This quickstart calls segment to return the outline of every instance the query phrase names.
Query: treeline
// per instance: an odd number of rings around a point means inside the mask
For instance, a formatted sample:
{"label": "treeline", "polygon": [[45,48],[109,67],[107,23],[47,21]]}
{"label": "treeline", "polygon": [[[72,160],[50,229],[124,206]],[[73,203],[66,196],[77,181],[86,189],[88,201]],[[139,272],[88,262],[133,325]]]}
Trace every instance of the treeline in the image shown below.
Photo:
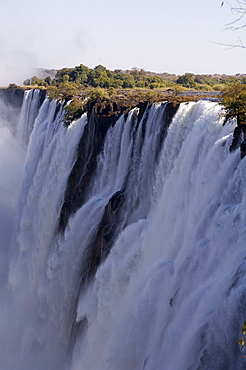
{"label": "treeline", "polygon": [[226,87],[228,85],[233,83],[237,83],[246,84],[246,77],[241,75],[231,76],[222,75],[222,76],[201,75],[197,75],[189,73],[185,73],[184,75],[178,77],[176,81],[176,83],[186,88],[190,88],[196,90],[216,91],[220,91]]}
{"label": "treeline", "polygon": [[150,76],[142,69],[133,68],[129,74],[118,69],[111,71],[101,65],[96,66],[93,70],[88,67],[81,64],[73,68],[63,68],[58,70],[53,81],[50,77],[46,77],[43,81],[35,76],[24,81],[24,85],[50,86],[50,85],[58,87],[61,83],[73,83],[82,88],[94,87],[109,88],[111,87],[120,89],[123,88],[151,88],[149,89],[158,88],[165,88],[165,80],[161,77],[157,75],[152,75]]}
{"label": "treeline", "polygon": [[[243,123],[246,127],[246,77],[242,75],[231,76],[221,75],[216,76],[212,75],[197,75],[189,73],[179,76],[165,74],[166,79],[160,76],[160,75],[135,68],[129,71],[123,71],[119,69],[112,71],[101,65],[97,65],[93,70],[81,64],[73,68],[62,68],[56,72],[55,78],[48,77],[41,79],[35,76],[24,81],[24,85],[43,86],[48,92],[50,99],[66,100],[68,103],[65,108],[67,112],[65,118],[67,122],[79,117],[86,109],[87,102],[99,102],[112,100],[112,99],[120,101],[125,100],[125,105],[132,104],[127,101],[156,101],[163,100],[164,96],[161,91],[171,89],[173,95],[177,101],[180,93],[184,90],[189,89],[200,91],[221,91],[221,100],[225,108],[225,119],[228,120],[236,116],[238,122]],[[135,89],[137,88],[141,89],[137,92]]]}
{"label": "treeline", "polygon": [[73,68],[63,68],[57,71],[54,79],[48,77],[41,79],[35,76],[24,81],[24,85],[32,85],[48,87],[51,86],[58,87],[62,84],[71,84],[76,88],[82,89],[99,87],[103,88],[128,89],[138,88],[153,89],[163,89],[172,88],[189,89],[209,91],[219,91],[229,83],[239,83],[246,84],[246,77],[241,75],[235,76],[196,75],[191,73],[186,73],[180,76],[170,75],[164,78],[155,73],[148,72],[142,69],[134,68],[129,71],[123,71],[119,69],[112,71],[101,65],[99,65],[92,69],[82,64]]}

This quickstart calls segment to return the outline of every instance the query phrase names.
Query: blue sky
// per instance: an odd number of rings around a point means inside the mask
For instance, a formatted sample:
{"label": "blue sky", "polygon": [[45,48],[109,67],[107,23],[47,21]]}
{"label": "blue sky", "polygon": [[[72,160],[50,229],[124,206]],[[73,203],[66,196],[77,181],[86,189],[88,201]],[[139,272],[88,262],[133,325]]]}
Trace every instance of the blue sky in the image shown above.
{"label": "blue sky", "polygon": [[[0,17],[1,47],[0,70],[0,85],[12,82],[21,83],[22,79],[30,77],[31,69],[36,67],[53,68],[72,67],[82,63],[92,68],[100,63],[112,70],[117,68],[126,69],[137,67],[152,71],[180,74],[187,72],[206,74],[218,73],[233,74],[246,72],[245,67],[246,49],[229,49],[219,43],[229,44],[237,41],[239,36],[246,44],[246,30],[242,29],[236,33],[225,29],[225,25],[235,18],[226,2],[221,9],[219,0],[98,0],[1,0]],[[231,0],[231,4],[235,4],[236,0]]]}

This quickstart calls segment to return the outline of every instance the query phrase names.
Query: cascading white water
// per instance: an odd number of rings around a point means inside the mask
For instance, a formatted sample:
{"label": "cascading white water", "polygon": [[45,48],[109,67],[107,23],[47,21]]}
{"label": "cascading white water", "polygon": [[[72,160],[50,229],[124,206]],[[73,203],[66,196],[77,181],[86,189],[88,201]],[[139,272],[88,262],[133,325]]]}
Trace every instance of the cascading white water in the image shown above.
{"label": "cascading white water", "polygon": [[[0,192],[0,247],[1,245],[0,254],[0,271],[1,281],[6,279],[7,259],[8,248],[10,241],[14,216],[14,211],[23,172],[23,165],[25,154],[21,144],[13,134],[15,132],[17,124],[17,118],[12,126],[6,117],[12,116],[11,111],[9,115],[7,114],[11,109],[4,102],[0,100],[0,167],[1,171]],[[4,288],[2,283],[0,288],[0,289]]]}
{"label": "cascading white water", "polygon": [[27,90],[24,96],[21,112],[19,121],[18,130],[19,141],[26,145],[28,144],[31,133],[33,129],[33,125],[36,117],[37,116],[40,105],[40,90],[36,89],[32,89],[34,90]]}
{"label": "cascading white water", "polygon": [[[27,136],[32,129],[26,153],[24,178],[22,182],[18,204],[8,203],[13,216],[7,220],[8,230],[2,232],[3,256],[9,248],[8,292],[5,268],[1,288],[3,307],[1,324],[0,368],[4,370],[109,370],[141,370],[244,369],[246,364],[237,342],[242,324],[246,317],[244,287],[245,283],[244,246],[246,239],[246,192],[243,185],[246,174],[245,159],[241,160],[239,151],[229,153],[234,124],[222,125],[221,105],[206,101],[181,105],[173,120],[161,145],[165,104],[152,105],[138,122],[138,108],[133,109],[125,120],[123,116],[108,130],[103,147],[97,158],[97,167],[90,181],[85,202],[69,219],[64,232],[58,232],[58,225],[69,175],[76,159],[79,142],[88,123],[86,114],[66,128],[62,123],[63,112],[62,106],[58,109],[56,103],[44,100],[34,124],[35,113],[26,130]],[[115,232],[111,250],[99,264],[95,273],[81,283],[82,270],[90,263],[88,251],[92,244],[110,199],[120,191],[125,196],[115,223]],[[21,116],[23,121],[27,109],[32,112],[31,104],[37,98],[27,93]],[[5,153],[7,138],[1,141],[0,151]],[[15,166],[15,162],[4,157],[9,166]],[[2,193],[8,194],[6,186],[1,185]],[[1,208],[6,211],[2,200]],[[10,244],[10,230],[13,238]]]}

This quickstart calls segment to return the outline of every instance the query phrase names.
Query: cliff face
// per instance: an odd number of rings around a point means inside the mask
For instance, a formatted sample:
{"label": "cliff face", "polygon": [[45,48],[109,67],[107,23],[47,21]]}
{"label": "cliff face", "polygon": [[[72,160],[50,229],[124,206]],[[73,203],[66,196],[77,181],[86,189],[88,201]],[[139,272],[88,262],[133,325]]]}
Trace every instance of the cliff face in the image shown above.
{"label": "cliff face", "polygon": [[[115,124],[119,117],[124,113],[126,120],[128,113],[135,106],[121,106],[114,102],[113,102],[104,106],[100,104],[90,105],[88,115],[88,125],[86,125],[84,134],[79,144],[77,159],[74,165],[68,180],[63,206],[61,210],[59,226],[59,230],[64,230],[70,215],[74,213],[83,205],[87,195],[88,185],[93,175],[96,168],[96,162],[97,156],[102,148],[106,134],[109,128]],[[160,146],[162,145],[167,129],[171,121],[179,106],[172,103],[168,103],[163,118],[163,129],[160,141]],[[143,116],[144,112],[148,109],[149,103],[147,102],[139,102],[136,107],[139,108],[137,119],[139,123]],[[144,124],[142,135],[144,139]]]}
{"label": "cliff face", "polygon": [[21,88],[14,85],[10,85],[8,88],[4,89],[0,89],[0,99],[7,105],[12,105],[10,106],[16,109],[21,109],[22,104],[24,95],[24,90]]}
{"label": "cliff face", "polygon": [[[102,106],[99,104],[90,106],[88,116],[88,123],[79,144],[77,154],[77,158],[69,176],[65,193],[64,200],[61,210],[58,228],[60,232],[64,231],[67,225],[69,218],[80,208],[85,204],[89,197],[91,188],[98,163],[98,155],[102,150],[106,135],[110,127],[114,126],[118,118],[123,114],[125,115],[122,124],[126,124],[128,113],[132,107],[123,107],[112,102],[106,106]],[[103,215],[94,238],[90,246],[87,251],[87,256],[85,265],[81,270],[81,283],[90,276],[94,274],[99,264],[108,254],[118,234],[120,229],[124,223],[125,191],[129,179],[126,178],[122,188],[118,189],[109,199],[105,207]],[[137,106],[139,109],[130,121],[131,126],[131,130],[133,137],[139,136],[140,153],[143,150],[144,144],[149,139],[146,126],[151,106],[148,102],[140,102]],[[162,110],[161,123],[161,127],[156,144],[157,149],[153,161],[157,163],[164,139],[172,119],[179,106],[172,103],[162,103],[166,108]],[[141,196],[138,202],[142,202]]]}
{"label": "cliff face", "polygon": [[10,126],[12,131],[14,131],[16,127],[17,121],[17,117],[21,116],[20,115],[21,108],[23,101],[24,94],[24,90],[20,88],[17,88],[13,86],[8,87],[10,88],[4,89],[0,89],[0,93],[1,111],[0,109],[1,120],[5,121],[6,123],[7,121]]}
{"label": "cliff face", "polygon": [[232,152],[236,150],[236,149],[240,147],[241,155],[241,159],[245,157],[246,155],[246,122],[240,122],[240,118],[239,120],[237,116],[237,125],[234,130],[232,143],[229,150]]}
{"label": "cliff face", "polygon": [[[24,89],[13,84],[8,87],[9,88],[0,89],[0,111],[1,119],[9,124],[13,132],[15,131],[19,120],[20,114],[24,99],[25,89]],[[46,90],[38,90],[38,98],[36,106],[37,106],[37,112],[44,100],[46,95]],[[32,90],[33,94],[35,90]]]}

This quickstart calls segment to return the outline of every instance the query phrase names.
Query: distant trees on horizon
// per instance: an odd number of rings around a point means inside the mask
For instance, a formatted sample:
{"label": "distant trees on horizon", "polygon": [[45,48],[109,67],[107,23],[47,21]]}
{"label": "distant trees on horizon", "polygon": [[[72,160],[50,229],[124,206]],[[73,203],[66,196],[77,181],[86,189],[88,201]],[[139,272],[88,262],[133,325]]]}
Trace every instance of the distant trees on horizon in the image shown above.
{"label": "distant trees on horizon", "polygon": [[198,75],[189,73],[179,76],[165,74],[165,78],[159,74],[145,71],[145,69],[133,68],[129,71],[122,71],[121,69],[109,70],[105,67],[99,64],[93,70],[82,64],[73,68],[63,68],[57,71],[54,80],[49,76],[43,79],[34,76],[29,79],[27,79],[22,83],[25,85],[50,87],[51,86],[58,87],[62,84],[70,84],[79,89],[95,88],[98,87],[107,89],[111,87],[117,89],[131,89],[135,88],[150,89],[157,89],[174,88],[178,86],[196,90],[205,90],[209,91],[214,90],[220,90],[227,84],[232,82],[246,84],[246,77],[240,75],[232,76],[220,75],[216,76],[210,75]]}

